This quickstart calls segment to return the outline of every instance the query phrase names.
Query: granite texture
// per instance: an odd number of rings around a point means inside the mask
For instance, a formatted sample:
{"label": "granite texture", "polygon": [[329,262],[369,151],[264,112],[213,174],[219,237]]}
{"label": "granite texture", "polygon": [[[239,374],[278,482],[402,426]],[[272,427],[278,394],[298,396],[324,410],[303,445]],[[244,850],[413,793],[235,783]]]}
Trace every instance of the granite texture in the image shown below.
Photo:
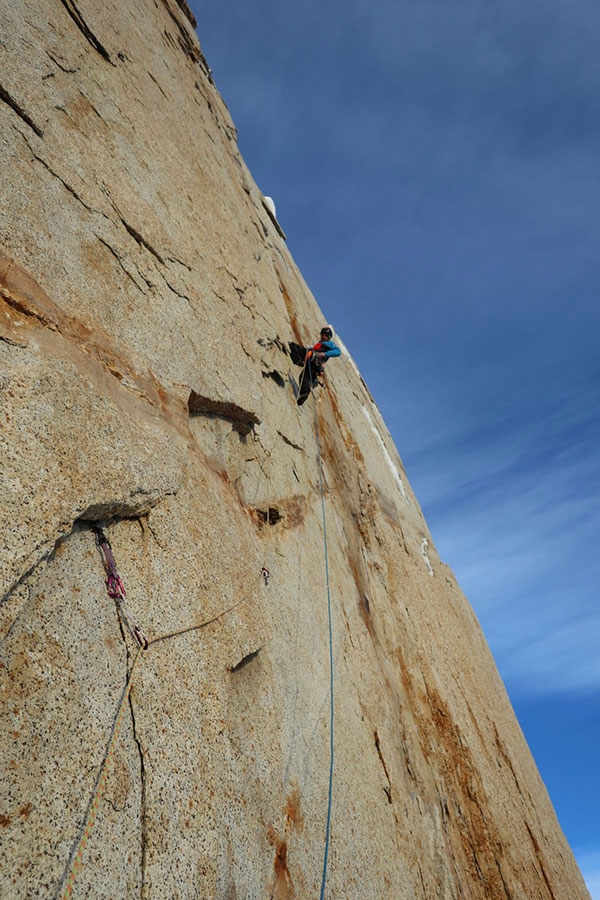
{"label": "granite texture", "polygon": [[[329,764],[329,643],[317,435],[323,464],[335,665],[335,765],[327,897],[349,900],[582,900],[588,896],[472,610],[436,550],[389,433],[349,354],[329,363],[325,387],[299,411],[287,341],[316,339],[323,316],[291,258],[280,226],[240,157],[230,116],[210,77],[185,0],[0,2],[0,542],[0,895],[4,898],[110,898],[252,900],[318,897],[323,859]],[[140,657],[126,620],[107,591],[94,522],[105,527],[127,592],[127,608],[151,643]],[[69,869],[84,834],[86,840],[71,883]],[[96,795],[92,828],[85,818]]]}

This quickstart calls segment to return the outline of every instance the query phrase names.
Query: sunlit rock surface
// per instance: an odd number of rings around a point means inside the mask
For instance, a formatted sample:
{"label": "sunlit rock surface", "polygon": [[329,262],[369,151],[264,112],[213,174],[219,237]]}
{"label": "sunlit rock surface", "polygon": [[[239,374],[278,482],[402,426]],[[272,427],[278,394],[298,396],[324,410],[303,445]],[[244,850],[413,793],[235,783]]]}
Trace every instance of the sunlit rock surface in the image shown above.
{"label": "sunlit rock surface", "polygon": [[[331,363],[317,401],[296,408],[287,340],[313,341],[323,320],[286,247],[283,231],[239,155],[234,127],[203,58],[185,0],[11,2],[0,0],[0,223],[1,722],[0,761],[0,895],[4,898],[200,898],[226,900],[317,897],[321,886],[329,772],[329,654],[326,580],[316,424],[323,466],[335,668],[335,763],[327,897],[350,899],[577,900],[588,896],[506,696],[474,614],[435,548],[385,425],[348,354]],[[141,653],[104,584],[103,557],[90,523],[105,527],[127,592],[127,606],[151,644]]]}

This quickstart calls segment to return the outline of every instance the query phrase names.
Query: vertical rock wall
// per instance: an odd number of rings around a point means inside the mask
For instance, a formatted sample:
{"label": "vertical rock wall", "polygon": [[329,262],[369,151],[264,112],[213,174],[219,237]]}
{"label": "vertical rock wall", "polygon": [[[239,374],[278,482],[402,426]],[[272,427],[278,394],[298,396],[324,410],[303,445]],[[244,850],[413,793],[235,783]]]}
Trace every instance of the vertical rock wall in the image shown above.
{"label": "vertical rock wall", "polygon": [[[477,622],[448,568],[440,562],[385,425],[349,356],[331,365],[318,400],[296,408],[287,340],[311,341],[322,316],[238,152],[234,125],[209,76],[184,0],[0,2],[0,393],[1,561],[0,580],[0,895],[4,898],[216,898],[317,898],[321,884],[329,770],[329,632],[317,436],[322,457],[335,667],[335,764],[327,896],[341,898],[579,899],[588,896],[511,709]],[[142,653],[105,587],[102,556],[92,524],[105,527],[127,592],[127,607],[151,643]]]}

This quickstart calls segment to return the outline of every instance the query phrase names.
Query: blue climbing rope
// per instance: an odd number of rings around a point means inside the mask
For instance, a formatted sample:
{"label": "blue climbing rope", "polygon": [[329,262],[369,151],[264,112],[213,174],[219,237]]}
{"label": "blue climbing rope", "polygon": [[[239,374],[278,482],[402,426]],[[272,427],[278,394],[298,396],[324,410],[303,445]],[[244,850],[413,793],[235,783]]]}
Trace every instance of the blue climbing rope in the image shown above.
{"label": "blue climbing rope", "polygon": [[327,874],[327,869],[330,841],[330,835],[334,762],[334,673],[332,614],[328,554],[326,518],[324,496],[322,459],[320,443],[319,427],[315,395],[313,390],[313,403],[315,419],[315,430],[319,475],[319,484],[323,525],[325,567],[327,596],[329,639],[330,687],[330,757],[327,814],[325,847],[320,895],[320,900],[324,900]]}

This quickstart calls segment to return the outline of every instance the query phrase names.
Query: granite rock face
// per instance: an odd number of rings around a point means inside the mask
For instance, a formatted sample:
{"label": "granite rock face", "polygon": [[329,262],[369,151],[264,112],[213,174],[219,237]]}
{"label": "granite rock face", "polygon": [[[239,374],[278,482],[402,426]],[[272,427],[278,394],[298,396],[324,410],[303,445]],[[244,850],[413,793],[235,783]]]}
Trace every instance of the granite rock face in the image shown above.
{"label": "granite rock face", "polygon": [[[335,761],[327,897],[354,899],[578,900],[588,896],[472,611],[447,567],[440,561],[392,440],[349,355],[330,364],[325,389],[298,411],[287,340],[314,340],[323,319],[288,251],[281,229],[239,155],[234,125],[210,77],[185,0],[0,2],[1,251],[0,256],[0,598],[0,895],[4,898],[205,898],[251,900],[318,897],[323,861],[329,768],[329,635],[319,463],[321,457],[331,595],[335,681]],[[151,643],[141,652],[108,592],[94,522],[106,529],[127,593],[127,607]]]}

